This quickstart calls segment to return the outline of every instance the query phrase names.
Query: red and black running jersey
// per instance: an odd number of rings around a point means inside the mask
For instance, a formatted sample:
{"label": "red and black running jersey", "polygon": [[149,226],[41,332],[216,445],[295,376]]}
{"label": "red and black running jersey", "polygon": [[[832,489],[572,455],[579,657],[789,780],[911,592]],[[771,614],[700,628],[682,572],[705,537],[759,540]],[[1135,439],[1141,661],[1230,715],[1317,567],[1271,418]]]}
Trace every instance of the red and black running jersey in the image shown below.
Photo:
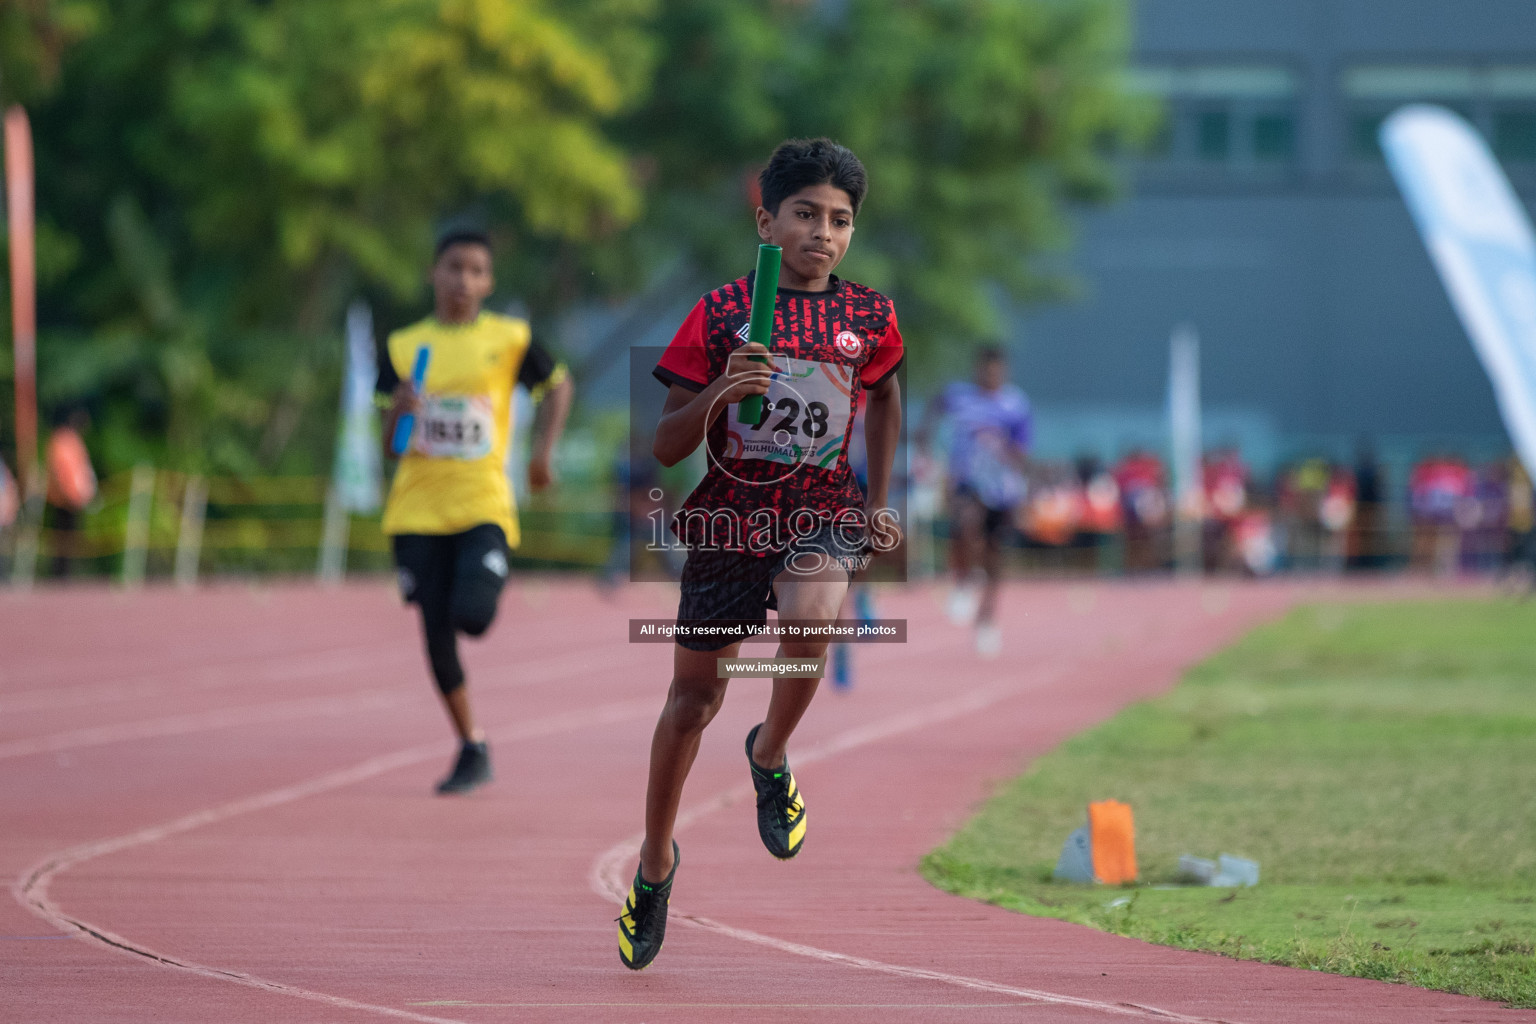
{"label": "red and black running jersey", "polygon": [[[833,288],[822,293],[779,289],[772,341],[774,372],[762,415],[753,423],[740,423],[736,404],[711,419],[705,440],[709,462],[705,477],[684,503],[673,530],[687,545],[764,554],[785,548],[784,536],[809,533],[811,518],[828,525],[844,510],[863,510],[863,498],[847,458],[862,390],[881,383],[898,370],[904,347],[891,300],[870,288],[832,277]],[[751,273],[700,298],[652,372],[660,381],[700,392],[724,371],[730,353],[746,342],[752,281]]]}

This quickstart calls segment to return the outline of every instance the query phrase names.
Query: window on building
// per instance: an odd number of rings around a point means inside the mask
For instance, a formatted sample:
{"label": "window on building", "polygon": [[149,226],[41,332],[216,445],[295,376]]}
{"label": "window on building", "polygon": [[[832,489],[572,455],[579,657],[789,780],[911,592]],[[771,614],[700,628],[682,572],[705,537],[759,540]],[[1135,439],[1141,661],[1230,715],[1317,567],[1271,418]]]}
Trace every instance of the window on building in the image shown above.
{"label": "window on building", "polygon": [[1349,156],[1356,161],[1381,161],[1379,131],[1382,121],[1397,107],[1414,102],[1435,103],[1457,112],[1484,135],[1497,157],[1508,162],[1536,162],[1536,66],[1506,65],[1493,66],[1449,65],[1383,65],[1355,67],[1343,75]]}
{"label": "window on building", "polygon": [[1488,98],[1491,142],[1497,157],[1512,162],[1536,162],[1536,66],[1490,66],[1484,70],[1484,90]]}
{"label": "window on building", "polygon": [[1161,99],[1165,113],[1163,133],[1144,154],[1156,166],[1239,170],[1283,167],[1294,163],[1297,154],[1298,80],[1294,71],[1282,65],[1189,64],[1143,66],[1132,71],[1132,89]]}
{"label": "window on building", "polygon": [[1253,122],[1253,153],[1257,160],[1268,162],[1288,162],[1295,157],[1295,118],[1288,114],[1267,113],[1256,115]]}
{"label": "window on building", "polygon": [[1493,147],[1496,154],[1501,158],[1513,161],[1536,161],[1536,110],[1507,110],[1496,112],[1493,116]]}

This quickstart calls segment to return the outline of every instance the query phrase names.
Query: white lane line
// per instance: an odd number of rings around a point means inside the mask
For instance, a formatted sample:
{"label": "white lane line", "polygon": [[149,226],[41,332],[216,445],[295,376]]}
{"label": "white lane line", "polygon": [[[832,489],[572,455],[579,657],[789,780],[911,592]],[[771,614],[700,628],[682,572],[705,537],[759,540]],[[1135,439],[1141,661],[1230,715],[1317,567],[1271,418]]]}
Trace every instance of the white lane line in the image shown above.
{"label": "white lane line", "polygon": [[[147,673],[115,680],[24,690],[9,694],[0,693],[0,713],[63,709],[184,692],[190,687],[197,690],[297,681],[363,671],[381,672],[399,667],[403,651],[386,645],[377,644],[359,647],[342,647],[274,656],[253,656],[215,665],[191,666],[168,673]],[[590,664],[590,654],[572,655],[564,653],[533,660],[519,659],[506,667],[518,675],[579,664],[584,657]],[[497,678],[503,671],[500,666],[482,668],[476,684],[495,688],[508,685]],[[418,647],[413,644],[409,650],[417,656]]]}
{"label": "white lane line", "polygon": [[[967,989],[1008,995],[1025,1002],[1067,1006],[1111,1014],[1171,1021],[1180,1024],[1229,1024],[1208,1018],[1192,1017],[1155,1007],[1129,1003],[1115,1003],[1008,985],[983,979],[884,962],[789,941],[738,928],[700,916],[677,914],[678,918],[697,927],[790,954],[896,976],[932,981]],[[968,715],[1047,683],[1063,674],[1076,658],[1031,675],[1028,682],[986,686],[967,695],[915,709],[839,733],[818,745],[795,755],[794,764],[804,765],[921,728]],[[629,890],[629,868],[637,859],[643,834],[629,837],[602,853],[594,862],[588,879],[595,894],[614,902],[623,902]],[[680,814],[675,827],[678,831],[707,815],[752,796],[751,784],[742,784]]]}
{"label": "white lane line", "polygon": [[1171,1021],[1180,1024],[1230,1024],[1216,1019],[1189,1016],[1155,1007],[1132,1003],[1114,1003],[1019,987],[966,976],[890,963],[799,944],[722,924],[708,918],[680,914],[688,923],[729,937],[812,959],[908,978],[938,982],[967,989],[1012,996],[1021,1001],[1070,1007],[1117,1015]]}
{"label": "white lane line", "polygon": [[[162,671],[63,686],[51,685],[0,693],[0,713],[73,708],[120,700],[139,699],[183,691],[189,684],[200,690],[272,681],[283,682],[369,669],[381,670],[397,666],[402,652],[378,643],[290,652],[278,655],[250,654],[213,664],[201,662]],[[559,653],[536,660],[515,662],[518,674],[577,664],[590,655]],[[495,678],[502,669],[488,666],[477,679],[476,686],[505,686]],[[868,653],[894,654],[906,645],[867,644]],[[23,674],[0,672],[0,687]],[[559,623],[554,623],[548,635],[559,635]],[[632,613],[648,609],[620,608]],[[420,648],[412,643],[412,652]]]}
{"label": "white lane line", "polygon": [[[48,686],[0,694],[0,713],[57,710],[184,692],[188,686],[201,690],[276,682],[289,682],[366,670],[381,671],[398,667],[402,652],[385,645],[371,644],[270,655],[250,655],[211,665],[205,663],[185,666],[165,672],[148,673],[111,680],[65,686]],[[549,672],[568,674],[587,670],[591,664],[591,652],[570,653],[564,650],[544,657],[482,667],[476,676],[476,688],[495,689],[523,686],[525,676]],[[865,656],[881,664],[902,652],[904,645],[868,644]]]}
{"label": "white lane line", "polygon": [[[206,730],[269,723],[306,717],[391,708],[412,702],[415,692],[368,690],[341,696],[301,698],[288,701],[81,728],[41,736],[0,742],[0,760],[128,741],[187,734]],[[582,651],[481,669],[476,679],[477,692],[498,691],[551,683],[594,671],[593,653]],[[249,682],[286,681],[396,663],[399,657],[390,652],[386,659],[355,657],[360,650],[378,654],[378,648],[340,648],[311,655],[294,664],[284,658],[274,659],[259,677],[250,677]],[[120,688],[109,693],[93,685],[74,688],[83,692],[49,707],[60,708],[114,699],[127,693],[122,684],[101,684]],[[881,645],[867,655],[867,662],[876,665],[908,656],[903,650],[877,650],[898,645]],[[221,685],[223,667],[209,670],[211,681],[201,682],[199,689]],[[152,695],[175,688],[172,683],[146,685],[140,695]],[[16,711],[14,704],[0,699],[0,710]]]}
{"label": "white lane line", "polygon": [[215,664],[202,663],[169,670],[64,686],[49,686],[0,694],[0,711],[10,713],[39,710],[61,709],[186,691],[188,686],[201,690],[248,683],[278,682],[313,677],[390,663],[384,660],[393,654],[377,645],[330,648],[273,655],[250,655]]}
{"label": "white lane line", "polygon": [[310,698],[231,708],[71,730],[48,735],[0,743],[0,759],[12,758],[141,739],[165,737],[209,730],[395,707],[409,702],[415,695],[374,689],[341,696]]}
{"label": "white lane line", "polygon": [[[126,741],[186,734],[212,729],[267,723],[307,717],[383,709],[405,705],[417,699],[418,690],[382,690],[377,688],[338,696],[301,698],[285,701],[69,730],[42,736],[0,742],[0,759],[12,758]],[[591,652],[574,655],[564,655],[506,665],[505,669],[481,668],[475,682],[477,692],[483,693],[552,683],[605,670],[595,663]],[[266,679],[296,678],[268,673]],[[331,668],[304,674],[329,674]],[[504,670],[511,678],[498,681]]]}
{"label": "white lane line", "polygon": [[653,1012],[665,1009],[751,1009],[777,1010],[880,1009],[918,1011],[1008,1008],[1018,1008],[1018,999],[1005,1002],[895,1003],[774,1002],[770,1003],[724,1002],[631,1001],[619,1002],[481,1002],[465,1000],[432,1000],[407,1004],[412,1006],[433,1007],[527,1008],[608,1008],[649,1010]]}
{"label": "white lane line", "polygon": [[[21,873],[11,886],[12,895],[24,908],[72,935],[160,965],[219,980],[344,1008],[367,1011],[428,1024],[461,1024],[465,1022],[367,1003],[265,979],[245,972],[209,966],[156,951],[67,912],[49,897],[50,883],[63,872],[98,857],[155,842],[231,818],[287,804],[442,756],[440,742],[383,755],[309,780],[204,809],[173,820],[114,837],[75,846],[42,859]],[[599,705],[591,708],[498,727],[496,733],[510,740],[528,740],[577,730],[619,723],[656,714],[657,702],[651,698]]]}

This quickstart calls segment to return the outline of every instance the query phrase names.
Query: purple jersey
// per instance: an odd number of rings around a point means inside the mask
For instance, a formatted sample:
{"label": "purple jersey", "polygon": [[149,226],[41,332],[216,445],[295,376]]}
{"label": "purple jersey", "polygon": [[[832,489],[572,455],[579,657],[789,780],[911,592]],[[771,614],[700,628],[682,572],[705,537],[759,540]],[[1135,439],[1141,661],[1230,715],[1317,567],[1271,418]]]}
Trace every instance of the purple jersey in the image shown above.
{"label": "purple jersey", "polygon": [[1006,384],[994,391],[987,391],[970,382],[954,382],[942,393],[938,409],[949,423],[948,469],[952,486],[969,489],[988,507],[1002,508],[1018,503],[1025,495],[1024,479],[1018,468],[1018,457],[1027,452],[1032,436],[1032,416],[1029,402],[1023,391],[1011,384]]}

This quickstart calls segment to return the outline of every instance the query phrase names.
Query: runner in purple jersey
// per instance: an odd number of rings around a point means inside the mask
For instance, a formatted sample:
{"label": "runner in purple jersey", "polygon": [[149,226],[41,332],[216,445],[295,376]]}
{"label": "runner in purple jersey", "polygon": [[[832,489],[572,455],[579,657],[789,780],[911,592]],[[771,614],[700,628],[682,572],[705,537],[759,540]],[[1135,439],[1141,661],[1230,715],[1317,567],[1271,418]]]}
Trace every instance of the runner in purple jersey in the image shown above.
{"label": "runner in purple jersey", "polygon": [[[1001,634],[995,622],[998,587],[1001,575],[1001,541],[1013,524],[1015,509],[1025,498],[1027,455],[1032,435],[1032,416],[1029,402],[1022,390],[1008,382],[1007,360],[1001,348],[988,346],[978,351],[974,382],[954,381],[930,405],[925,428],[931,428],[937,419],[946,422],[949,507],[953,534],[950,551],[955,583],[948,604],[950,618],[958,624],[976,624],[975,650],[984,657],[995,657],[1001,650]],[[978,593],[972,574],[978,566],[985,579]]]}

